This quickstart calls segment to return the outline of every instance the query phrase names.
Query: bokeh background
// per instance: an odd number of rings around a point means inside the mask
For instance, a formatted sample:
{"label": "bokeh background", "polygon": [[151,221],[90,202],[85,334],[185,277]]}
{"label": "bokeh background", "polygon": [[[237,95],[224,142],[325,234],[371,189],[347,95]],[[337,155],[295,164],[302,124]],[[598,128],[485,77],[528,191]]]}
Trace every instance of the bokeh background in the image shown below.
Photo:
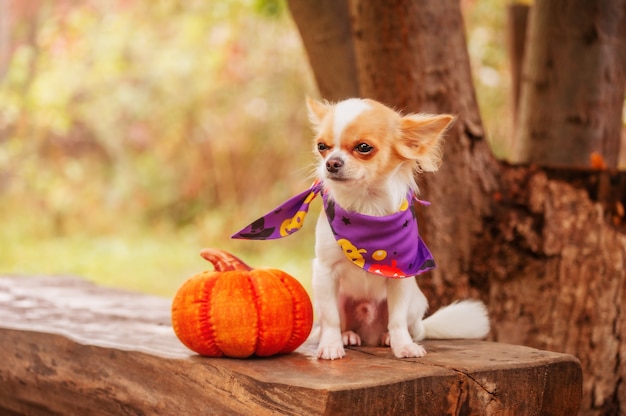
{"label": "bokeh background", "polygon": [[[286,239],[269,242],[233,241],[228,236],[310,184],[314,158],[303,97],[318,95],[301,41],[283,0],[232,0],[219,2],[194,0],[0,0],[0,274],[51,274],[78,275],[99,283],[170,297],[189,276],[211,267],[197,254],[202,247],[217,247],[231,251],[252,265],[278,267],[294,275],[309,289],[316,213],[312,213],[302,231]],[[507,0],[463,0],[462,5],[475,84],[482,115],[495,154],[506,159],[510,124],[510,70],[507,57],[505,29]]]}

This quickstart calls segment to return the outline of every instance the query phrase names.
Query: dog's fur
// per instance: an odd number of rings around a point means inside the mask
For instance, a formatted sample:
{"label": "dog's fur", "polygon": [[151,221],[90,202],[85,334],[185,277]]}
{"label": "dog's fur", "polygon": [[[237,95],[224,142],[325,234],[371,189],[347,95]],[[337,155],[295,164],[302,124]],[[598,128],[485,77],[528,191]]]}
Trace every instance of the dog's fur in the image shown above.
{"label": "dog's fur", "polygon": [[[403,116],[380,103],[366,99],[349,99],[333,105],[307,99],[309,116],[315,130],[315,150],[319,157],[317,176],[322,180],[330,198],[345,209],[368,215],[383,216],[396,212],[409,188],[417,192],[415,173],[437,171],[441,157],[441,136],[455,119],[449,115],[412,114]],[[355,266],[344,254],[334,238],[326,216],[323,211],[316,226],[316,258],[313,263],[313,295],[319,323],[319,342],[317,357],[324,359],[336,359],[345,356],[344,345],[389,345],[396,357],[421,357],[426,353],[425,348],[415,342],[425,338],[482,338],[489,332],[489,323],[484,305],[476,301],[456,302],[423,320],[428,302],[413,278],[394,279],[371,274]]]}

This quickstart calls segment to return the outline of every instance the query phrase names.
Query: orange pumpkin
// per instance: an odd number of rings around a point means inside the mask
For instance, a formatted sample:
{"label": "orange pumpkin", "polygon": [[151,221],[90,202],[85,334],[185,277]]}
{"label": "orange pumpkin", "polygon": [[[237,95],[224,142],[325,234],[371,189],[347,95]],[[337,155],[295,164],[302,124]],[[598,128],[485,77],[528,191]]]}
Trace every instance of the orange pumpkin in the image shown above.
{"label": "orange pumpkin", "polygon": [[215,271],[205,271],[187,280],[176,293],[172,305],[172,324],[177,337],[190,349],[202,355],[214,357],[224,356],[242,358],[253,355],[266,356],[292,352],[305,341],[311,331],[313,316],[311,301],[306,291],[296,279],[283,271],[272,269],[252,269],[232,254],[216,249],[203,249],[201,255],[214,265]]}

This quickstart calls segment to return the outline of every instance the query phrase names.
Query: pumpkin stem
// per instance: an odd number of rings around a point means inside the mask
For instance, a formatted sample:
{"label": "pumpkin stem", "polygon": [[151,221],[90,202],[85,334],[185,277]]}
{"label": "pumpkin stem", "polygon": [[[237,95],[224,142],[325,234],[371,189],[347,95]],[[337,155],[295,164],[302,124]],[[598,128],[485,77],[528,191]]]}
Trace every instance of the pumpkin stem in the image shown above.
{"label": "pumpkin stem", "polygon": [[205,248],[201,250],[200,254],[203,258],[212,263],[216,271],[220,272],[237,270],[242,271],[249,271],[253,269],[235,256],[223,250],[212,248]]}

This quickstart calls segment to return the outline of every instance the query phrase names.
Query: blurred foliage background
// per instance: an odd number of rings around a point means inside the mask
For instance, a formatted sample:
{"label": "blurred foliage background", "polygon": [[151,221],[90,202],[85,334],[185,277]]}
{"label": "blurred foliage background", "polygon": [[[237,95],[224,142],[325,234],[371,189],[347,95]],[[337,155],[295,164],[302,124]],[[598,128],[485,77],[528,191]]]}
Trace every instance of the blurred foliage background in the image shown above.
{"label": "blurred foliage background", "polygon": [[[197,255],[201,247],[219,247],[233,252],[252,265],[278,267],[298,277],[309,289],[315,214],[296,236],[271,242],[232,241],[230,235],[309,184],[314,161],[303,97],[318,95],[299,36],[283,0],[232,0],[225,2],[190,0],[130,0],[38,1],[2,0],[5,11],[5,58],[0,64],[0,274],[73,274],[106,284],[169,296],[190,276],[210,267]],[[510,82],[505,40],[505,2],[496,0],[462,1],[466,21],[469,47],[480,107],[496,154],[505,158],[510,120],[509,99]]]}

